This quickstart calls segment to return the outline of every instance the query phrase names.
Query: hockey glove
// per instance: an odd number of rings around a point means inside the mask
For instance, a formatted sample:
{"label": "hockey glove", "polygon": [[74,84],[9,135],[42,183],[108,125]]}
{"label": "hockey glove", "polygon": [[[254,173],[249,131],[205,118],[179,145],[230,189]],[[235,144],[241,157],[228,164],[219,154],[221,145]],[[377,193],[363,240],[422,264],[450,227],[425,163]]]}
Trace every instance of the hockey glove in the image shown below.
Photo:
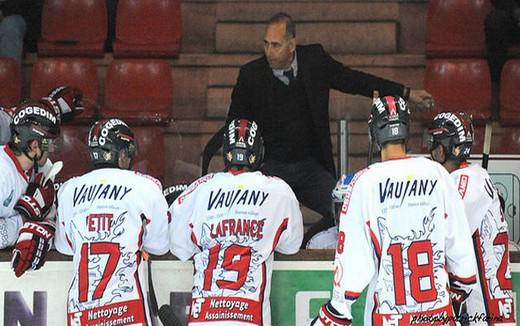
{"label": "hockey glove", "polygon": [[54,88],[49,94],[48,97],[55,101],[59,109],[60,113],[60,118],[62,122],[67,122],[72,120],[76,112],[84,110],[83,104],[82,102],[83,96],[82,92],[78,89],[68,86],[62,86]]}
{"label": "hockey glove", "polygon": [[29,270],[37,270],[43,266],[47,252],[50,248],[51,241],[54,235],[55,228],[53,224],[49,222],[41,222],[27,221],[19,231],[19,236],[16,244],[13,250],[11,264],[16,276],[19,277]]}
{"label": "hockey glove", "polygon": [[351,325],[352,320],[344,317],[333,307],[330,302],[322,306],[319,312],[317,317],[311,322],[311,326],[344,326]]}
{"label": "hockey glove", "polygon": [[471,289],[466,286],[460,282],[450,277],[450,297],[454,311],[456,317],[461,317],[463,310],[465,301],[471,293]]}
{"label": "hockey glove", "polygon": [[49,179],[43,186],[43,174],[38,174],[33,182],[29,184],[25,195],[20,198],[14,208],[27,220],[41,221],[46,218],[53,205],[55,197],[54,182]]}

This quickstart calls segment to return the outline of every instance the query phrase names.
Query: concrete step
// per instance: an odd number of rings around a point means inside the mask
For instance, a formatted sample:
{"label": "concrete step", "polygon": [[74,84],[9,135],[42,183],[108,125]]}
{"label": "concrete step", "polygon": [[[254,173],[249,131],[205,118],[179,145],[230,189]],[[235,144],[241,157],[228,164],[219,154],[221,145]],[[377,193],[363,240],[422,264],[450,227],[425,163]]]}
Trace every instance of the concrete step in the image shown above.
{"label": "concrete step", "polygon": [[[198,53],[229,52],[233,49],[243,49],[248,52],[261,52],[263,32],[267,20],[274,14],[281,11],[286,12],[293,16],[297,24],[297,36],[300,42],[319,42],[325,45],[329,42],[342,52],[355,53],[358,46],[363,44],[365,48],[383,51],[376,43],[381,41],[382,36],[391,34],[391,41],[383,40],[383,45],[388,46],[387,42],[393,46],[388,48],[384,47],[386,53],[396,47],[399,53],[424,53],[425,27],[427,0],[391,0],[375,1],[343,0],[305,0],[301,1],[283,0],[269,0],[265,1],[249,0],[188,0],[181,3],[183,17],[181,53]],[[233,40],[221,40],[230,35],[237,39],[233,48],[227,48],[226,44]],[[380,34],[380,28],[386,23],[393,24],[389,31]],[[378,25],[372,28],[366,26],[372,24]],[[360,43],[353,43],[359,39]]]}
{"label": "concrete step", "polygon": [[332,22],[339,21],[373,21],[396,20],[399,18],[399,5],[397,1],[379,2],[368,1],[366,2],[354,2],[336,1],[332,2],[318,1],[307,2],[301,1],[278,1],[277,3],[245,1],[237,2],[226,2],[222,1],[217,4],[216,11],[216,16],[219,21],[233,22],[266,22],[275,12],[284,12],[288,13],[292,16],[296,23],[305,22],[328,21]]}
{"label": "concrete step", "polygon": [[[363,53],[367,54],[388,53],[397,53],[397,22],[351,22],[339,21],[337,22],[303,22],[298,24],[297,28],[298,42],[303,44],[320,43],[332,53]],[[218,22],[216,28],[216,53],[259,53],[263,51],[262,42],[265,30],[265,23],[254,23]]]}

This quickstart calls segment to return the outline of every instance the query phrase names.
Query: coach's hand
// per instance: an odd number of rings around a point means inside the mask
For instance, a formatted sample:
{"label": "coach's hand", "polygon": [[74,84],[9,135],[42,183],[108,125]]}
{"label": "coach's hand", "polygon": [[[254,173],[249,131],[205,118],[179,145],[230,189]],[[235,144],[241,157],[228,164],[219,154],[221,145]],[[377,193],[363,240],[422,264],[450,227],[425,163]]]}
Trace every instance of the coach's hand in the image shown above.
{"label": "coach's hand", "polygon": [[410,92],[408,100],[412,107],[420,111],[429,111],[433,110],[434,106],[434,102],[433,97],[431,94],[424,90],[420,89],[411,89]]}

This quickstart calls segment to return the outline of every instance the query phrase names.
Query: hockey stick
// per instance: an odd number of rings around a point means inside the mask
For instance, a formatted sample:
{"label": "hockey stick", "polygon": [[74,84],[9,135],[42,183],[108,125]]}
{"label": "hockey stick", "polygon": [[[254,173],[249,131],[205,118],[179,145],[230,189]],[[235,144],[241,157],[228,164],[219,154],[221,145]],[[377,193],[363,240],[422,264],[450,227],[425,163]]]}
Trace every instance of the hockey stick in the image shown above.
{"label": "hockey stick", "polygon": [[146,257],[148,269],[148,284],[149,288],[150,298],[151,311],[154,317],[159,317],[164,326],[184,326],[180,321],[175,314],[173,310],[170,306],[166,304],[161,307],[161,309],[158,309],[158,305],[153,283],[152,274],[152,264],[150,254],[143,252],[143,257]]}
{"label": "hockey stick", "polygon": [[42,186],[45,186],[48,180],[50,180],[54,181],[55,176],[62,170],[63,166],[63,162],[62,161],[58,161],[54,163],[48,172],[45,176],[43,181]]}
{"label": "hockey stick", "polygon": [[493,123],[490,122],[486,123],[485,131],[485,134],[483,148],[482,167],[487,170],[489,158],[491,141],[492,133],[492,124]]}
{"label": "hockey stick", "polygon": [[152,311],[153,316],[157,317],[158,315],[158,305],[157,301],[153,284],[152,275],[152,270],[151,266],[152,266],[151,258],[147,253],[148,278],[148,282],[150,297],[151,313]]}
{"label": "hockey stick", "polygon": [[[369,126],[368,134],[369,138],[368,147],[368,149],[367,166],[370,166],[372,162],[373,158],[373,141],[371,131]],[[379,92],[378,90],[374,90],[373,93],[373,100],[372,104],[374,105],[379,97]]]}
{"label": "hockey stick", "polygon": [[[373,143],[372,138],[369,133],[368,151],[367,164],[367,166],[370,166],[372,162],[373,156]],[[370,129],[369,132],[370,134]]]}

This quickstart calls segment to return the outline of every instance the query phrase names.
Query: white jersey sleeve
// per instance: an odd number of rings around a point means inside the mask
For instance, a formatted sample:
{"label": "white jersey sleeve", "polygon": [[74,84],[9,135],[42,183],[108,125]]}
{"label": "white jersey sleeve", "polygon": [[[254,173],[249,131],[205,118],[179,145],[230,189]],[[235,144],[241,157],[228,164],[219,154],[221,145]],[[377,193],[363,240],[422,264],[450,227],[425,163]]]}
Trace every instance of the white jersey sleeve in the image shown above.
{"label": "white jersey sleeve", "polygon": [[299,207],[299,203],[294,194],[288,185],[280,179],[280,183],[287,188],[285,193],[290,194],[289,199],[284,199],[287,204],[281,205],[281,209],[285,208],[287,210],[284,214],[285,218],[282,225],[278,230],[280,234],[278,242],[276,246],[275,251],[285,254],[294,254],[299,251],[303,238],[303,218]]}
{"label": "white jersey sleeve", "polygon": [[68,219],[65,219],[66,213],[64,209],[60,204],[60,198],[65,198],[64,193],[70,190],[69,186],[72,179],[70,179],[61,186],[58,192],[56,202],[57,208],[56,225],[56,229],[54,241],[54,246],[60,253],[71,256],[74,255],[74,249],[72,243],[68,237],[65,231],[69,225],[66,225]]}
{"label": "white jersey sleeve", "polygon": [[446,258],[448,270],[450,275],[450,279],[455,280],[467,286],[467,291],[470,291],[474,286],[476,282],[476,260],[474,254],[468,255],[468,253],[473,252],[472,247],[470,228],[466,218],[466,213],[464,208],[464,204],[459,196],[452,195],[457,192],[455,185],[452,179],[446,171],[441,170],[443,184],[446,189],[445,194],[447,228],[446,247]]}
{"label": "white jersey sleeve", "polygon": [[[200,251],[194,240],[193,225],[191,222],[191,218],[196,208],[200,188],[208,181],[213,178],[213,174],[208,174],[196,180],[173,202],[169,209],[170,215],[172,220],[169,227],[170,239],[170,252],[181,260],[185,261],[191,258],[196,253]],[[184,230],[184,232],[179,232],[179,230]]]}
{"label": "white jersey sleeve", "polygon": [[143,176],[143,178],[151,178],[148,180],[143,180],[147,185],[145,189],[147,189],[145,202],[148,204],[147,211],[142,213],[142,217],[145,221],[145,230],[143,242],[143,248],[145,251],[155,255],[163,255],[169,250],[169,243],[162,240],[168,238],[168,231],[169,219],[168,208],[166,200],[162,193],[162,187],[159,181],[147,176]]}
{"label": "white jersey sleeve", "polygon": [[332,298],[332,306],[342,315],[349,319],[352,319],[351,310],[351,306],[359,297],[374,276],[376,268],[374,260],[374,248],[371,241],[369,220],[367,214],[368,213],[364,208],[367,204],[366,200],[371,200],[364,193],[362,182],[357,182],[367,170],[362,170],[355,175],[346,192],[344,203],[341,210],[340,221],[334,266],[334,284]]}

